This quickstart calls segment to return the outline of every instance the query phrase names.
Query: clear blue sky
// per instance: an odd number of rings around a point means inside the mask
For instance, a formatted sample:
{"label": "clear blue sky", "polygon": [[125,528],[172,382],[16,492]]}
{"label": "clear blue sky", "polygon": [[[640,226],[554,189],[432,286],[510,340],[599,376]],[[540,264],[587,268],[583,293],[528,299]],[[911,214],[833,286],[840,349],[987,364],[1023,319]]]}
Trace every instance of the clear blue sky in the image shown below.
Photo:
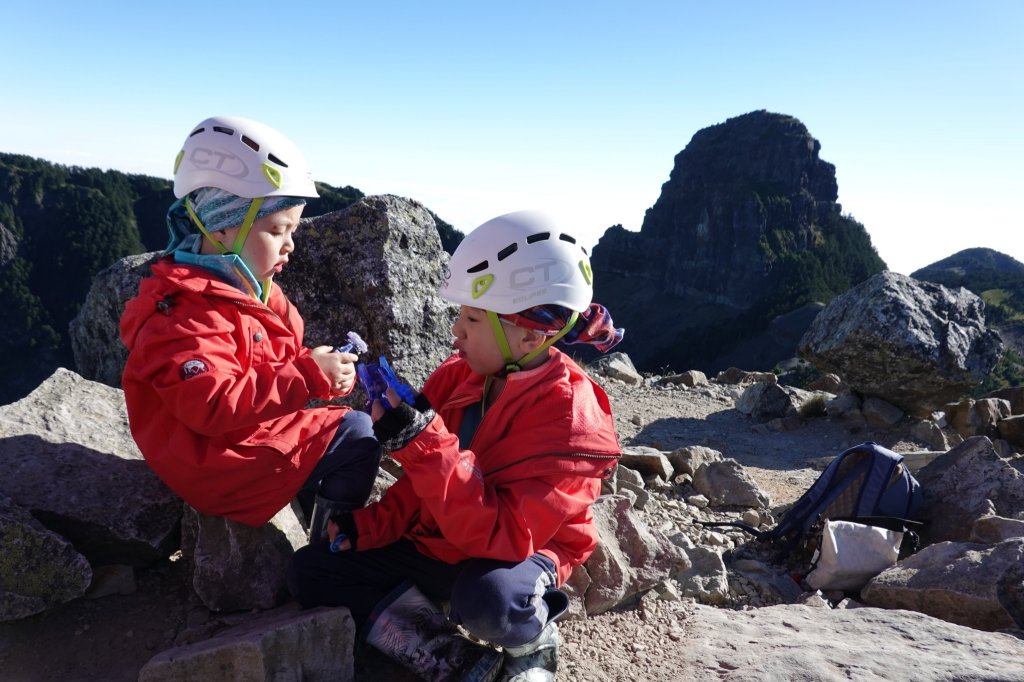
{"label": "clear blue sky", "polygon": [[822,144],[821,157],[836,166],[842,209],[864,224],[889,269],[905,274],[967,247],[985,246],[1024,260],[1024,2],[711,2],[441,2],[48,2],[5,3],[0,12],[5,57],[0,67],[0,151],[22,153],[59,163],[170,177],[173,159],[190,128],[208,115],[227,114],[259,119],[286,133],[304,150],[319,181],[354,186],[369,194],[392,193],[416,199],[464,232],[497,214],[526,208],[545,210],[594,244],[608,226],[618,223],[637,231],[672,169],[674,157],[700,129],[759,108],[796,116]]}

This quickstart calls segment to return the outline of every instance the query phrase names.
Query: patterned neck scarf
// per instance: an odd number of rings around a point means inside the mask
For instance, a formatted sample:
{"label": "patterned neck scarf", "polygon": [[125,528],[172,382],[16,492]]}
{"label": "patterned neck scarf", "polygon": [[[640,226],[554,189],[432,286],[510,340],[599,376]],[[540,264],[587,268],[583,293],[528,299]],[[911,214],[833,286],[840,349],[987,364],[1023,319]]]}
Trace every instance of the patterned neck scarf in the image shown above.
{"label": "patterned neck scarf", "polygon": [[[622,340],[625,330],[621,328],[615,328],[610,313],[600,304],[592,303],[589,308],[581,313],[575,325],[560,341],[570,344],[590,344],[603,353],[609,351]],[[497,317],[515,325],[541,332],[547,335],[553,335],[563,328],[574,312],[563,306],[551,304],[537,306],[514,314],[502,314]]]}

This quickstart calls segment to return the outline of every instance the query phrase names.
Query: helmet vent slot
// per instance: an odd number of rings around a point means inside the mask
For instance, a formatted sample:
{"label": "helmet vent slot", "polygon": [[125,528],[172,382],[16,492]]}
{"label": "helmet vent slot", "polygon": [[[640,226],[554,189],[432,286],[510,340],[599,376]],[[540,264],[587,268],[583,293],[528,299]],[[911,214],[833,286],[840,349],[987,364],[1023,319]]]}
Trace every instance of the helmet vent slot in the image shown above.
{"label": "helmet vent slot", "polygon": [[242,134],[241,141],[254,151],[258,152],[260,148],[259,144],[247,136]]}
{"label": "helmet vent slot", "polygon": [[235,131],[232,128],[223,126],[213,126],[213,131],[231,136],[233,136]]}
{"label": "helmet vent slot", "polygon": [[518,250],[518,246],[516,243],[512,243],[497,253],[497,257],[499,262],[504,260],[510,256]]}
{"label": "helmet vent slot", "polygon": [[541,241],[546,240],[550,238],[550,232],[542,232],[544,233],[539,233],[528,236],[526,240],[527,244],[532,244]]}
{"label": "helmet vent slot", "polygon": [[488,261],[485,260],[467,269],[467,273],[476,273],[488,269]]}
{"label": "helmet vent slot", "polygon": [[286,168],[288,167],[288,164],[284,162],[277,156],[271,153],[272,154],[268,154],[268,159],[276,164]]}
{"label": "helmet vent slot", "polygon": [[573,244],[577,243],[575,238],[570,235],[564,233],[559,235],[559,240],[567,242]]}
{"label": "helmet vent slot", "polygon": [[201,133],[205,131],[205,127],[199,127],[188,136],[191,137]]}

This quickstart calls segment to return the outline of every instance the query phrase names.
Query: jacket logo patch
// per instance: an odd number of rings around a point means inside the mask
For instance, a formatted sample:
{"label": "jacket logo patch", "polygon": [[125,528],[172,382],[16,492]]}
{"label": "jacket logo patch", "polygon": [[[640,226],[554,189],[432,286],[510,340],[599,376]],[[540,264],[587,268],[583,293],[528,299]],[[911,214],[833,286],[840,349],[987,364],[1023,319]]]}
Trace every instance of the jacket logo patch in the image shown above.
{"label": "jacket logo patch", "polygon": [[180,375],[183,381],[184,380],[197,376],[208,371],[208,367],[204,361],[200,359],[190,359],[182,364],[180,367]]}
{"label": "jacket logo patch", "polygon": [[458,465],[477,479],[482,480],[483,478],[482,470],[477,466],[472,463],[468,457],[462,456],[458,461]]}

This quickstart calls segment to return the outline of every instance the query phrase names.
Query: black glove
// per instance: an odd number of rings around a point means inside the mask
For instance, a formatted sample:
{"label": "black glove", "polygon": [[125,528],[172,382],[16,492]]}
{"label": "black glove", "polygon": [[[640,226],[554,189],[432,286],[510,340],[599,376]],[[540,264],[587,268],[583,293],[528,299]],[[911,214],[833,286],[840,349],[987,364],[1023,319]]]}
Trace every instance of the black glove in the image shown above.
{"label": "black glove", "polygon": [[355,551],[357,547],[357,543],[358,531],[351,512],[343,512],[329,518],[340,527],[340,534],[344,535],[351,543],[351,550]]}
{"label": "black glove", "polygon": [[398,406],[391,408],[379,419],[374,424],[374,432],[383,449],[389,452],[393,452],[404,447],[426,428],[436,415],[428,400],[421,392],[416,395],[414,406],[402,401]]}

